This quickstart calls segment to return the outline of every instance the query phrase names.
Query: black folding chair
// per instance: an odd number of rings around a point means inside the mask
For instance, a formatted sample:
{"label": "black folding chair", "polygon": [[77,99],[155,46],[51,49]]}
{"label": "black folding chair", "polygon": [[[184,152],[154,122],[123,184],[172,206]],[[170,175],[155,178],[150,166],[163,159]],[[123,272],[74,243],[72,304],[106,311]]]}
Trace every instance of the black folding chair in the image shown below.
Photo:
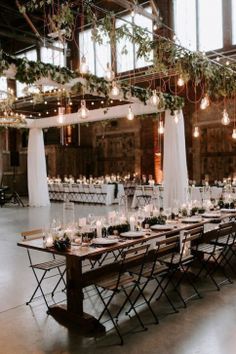
{"label": "black folding chair", "polygon": [[[167,254],[159,258],[160,263],[165,265],[169,267],[169,279],[166,287],[171,283],[179,296],[185,308],[188,300],[192,298],[197,296],[201,299],[201,296],[192,277],[195,276],[193,273],[190,274],[189,270],[196,258],[196,256],[191,253],[191,245],[201,238],[203,233],[203,226],[191,229],[180,234],[179,239],[179,245],[177,250],[174,242],[170,238],[166,238],[165,245],[163,249],[160,248],[161,251],[167,253]],[[180,285],[185,278],[188,283],[194,291],[192,295],[186,298],[183,297],[179,289]],[[179,278],[175,283],[174,279],[178,272]]]}
{"label": "black folding chair", "polygon": [[[205,277],[209,276],[209,277],[215,286],[217,290],[220,290],[220,286],[226,282],[233,283],[226,271],[225,267],[225,263],[229,263],[228,262],[225,256],[225,252],[227,252],[227,244],[223,244],[219,245],[217,240],[222,237],[228,237],[232,227],[226,227],[225,230],[217,229],[206,232],[198,244],[192,247],[191,250],[197,258],[201,265],[200,269],[196,276],[198,279],[202,273],[205,272]],[[225,278],[224,280],[218,283],[217,282],[214,275],[219,268],[221,270]]]}
{"label": "black folding chair", "polygon": [[[109,317],[108,321],[111,321],[120,339],[120,344],[123,345],[123,338],[119,329],[118,324],[119,315],[120,315],[127,303],[130,308],[134,313],[138,321],[142,328],[146,330],[146,329],[134,305],[131,297],[135,290],[137,290],[140,292],[140,296],[144,296],[140,290],[139,284],[139,280],[141,276],[142,269],[148,253],[149,245],[140,245],[132,247],[127,250],[123,251],[121,255],[121,261],[117,263],[119,267],[118,271],[108,275],[105,275],[99,279],[98,278],[94,284],[100,299],[104,306],[104,308],[100,315],[98,319],[100,321],[106,312]],[[111,312],[109,307],[115,295],[120,294],[121,292],[125,296],[125,300],[121,305],[118,312],[114,316]],[[140,274],[137,279],[131,275],[127,271],[127,267],[130,262],[137,262],[141,265],[140,270]]]}
{"label": "black folding chair", "polygon": [[213,244],[224,247],[225,251],[222,255],[223,258],[226,264],[229,266],[233,273],[235,273],[235,269],[231,264],[231,260],[233,256],[236,256],[235,248],[236,242],[236,223],[231,221],[232,222],[228,222],[220,224],[217,233],[217,238],[213,240],[209,241]]}
{"label": "black folding chair", "polygon": [[[65,285],[63,286],[66,287],[66,284],[64,279],[64,275],[66,271],[65,265],[66,267],[65,259],[56,258],[53,253],[51,260],[39,263],[33,263],[32,256],[30,251],[27,247],[27,252],[31,268],[37,281],[37,285],[29,301],[27,301],[26,305],[29,305],[36,296],[37,293],[40,292],[44,300],[47,307],[49,308],[48,301],[47,303],[46,295],[43,290],[42,283],[45,280],[54,277],[58,277],[58,280],[51,293],[51,296],[54,297],[55,292],[61,282]],[[42,229],[32,230],[33,231],[22,232],[21,235],[24,241],[43,238],[43,234]],[[46,276],[46,274],[53,270],[57,273],[50,276]],[[39,273],[43,274],[40,277]]]}

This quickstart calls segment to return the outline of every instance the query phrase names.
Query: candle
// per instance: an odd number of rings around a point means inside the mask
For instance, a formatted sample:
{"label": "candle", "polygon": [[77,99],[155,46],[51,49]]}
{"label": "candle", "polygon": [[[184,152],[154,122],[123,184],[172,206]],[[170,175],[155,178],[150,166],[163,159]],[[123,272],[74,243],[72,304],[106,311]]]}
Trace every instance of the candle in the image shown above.
{"label": "candle", "polygon": [[136,217],[132,216],[130,218],[130,229],[131,231],[135,231],[135,218]]}
{"label": "candle", "polygon": [[46,247],[52,247],[53,245],[54,240],[53,239],[52,234],[48,234],[46,237],[46,242],[45,243]]}
{"label": "candle", "polygon": [[102,237],[102,224],[100,220],[99,219],[96,223],[96,229],[97,237]]}

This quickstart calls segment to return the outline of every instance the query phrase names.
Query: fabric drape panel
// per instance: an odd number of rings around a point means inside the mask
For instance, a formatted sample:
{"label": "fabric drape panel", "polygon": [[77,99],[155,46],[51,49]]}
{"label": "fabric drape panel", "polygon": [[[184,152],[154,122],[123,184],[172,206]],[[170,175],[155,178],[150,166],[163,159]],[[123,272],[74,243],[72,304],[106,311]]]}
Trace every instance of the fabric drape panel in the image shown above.
{"label": "fabric drape panel", "polygon": [[164,146],[163,176],[164,184],[164,192],[163,199],[165,208],[172,208],[177,206],[176,203],[179,206],[187,202],[188,176],[187,170],[185,138],[184,123],[183,115],[182,111],[179,112],[178,117],[178,123],[176,124],[174,120],[173,116],[171,116],[170,111],[165,111],[165,123]]}
{"label": "fabric drape panel", "polygon": [[50,205],[48,188],[47,181],[46,164],[44,142],[42,129],[33,128],[29,130],[28,153],[28,185],[29,205],[37,207]]}

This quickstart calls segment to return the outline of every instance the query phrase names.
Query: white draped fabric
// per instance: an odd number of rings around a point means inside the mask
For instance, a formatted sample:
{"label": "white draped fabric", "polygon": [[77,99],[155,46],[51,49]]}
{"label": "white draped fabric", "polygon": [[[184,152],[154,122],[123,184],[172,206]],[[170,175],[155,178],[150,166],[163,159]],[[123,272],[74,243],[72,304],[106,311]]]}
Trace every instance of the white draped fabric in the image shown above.
{"label": "white draped fabric", "polygon": [[163,181],[164,179],[164,192],[163,196],[164,208],[173,208],[181,205],[187,202],[188,176],[187,170],[185,141],[184,122],[182,110],[178,113],[178,123],[175,123],[173,116],[171,116],[170,111],[165,111],[165,123],[164,146]]}
{"label": "white draped fabric", "polygon": [[47,180],[46,166],[45,153],[44,142],[42,129],[37,128],[33,128],[29,130],[28,153],[28,185],[29,205],[37,207],[46,206],[50,204]]}

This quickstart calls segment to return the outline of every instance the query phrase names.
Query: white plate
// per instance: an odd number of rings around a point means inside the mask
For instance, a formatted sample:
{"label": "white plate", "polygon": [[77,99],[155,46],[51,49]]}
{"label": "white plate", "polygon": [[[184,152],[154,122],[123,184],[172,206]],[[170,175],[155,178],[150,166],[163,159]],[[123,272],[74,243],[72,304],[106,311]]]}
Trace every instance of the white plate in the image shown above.
{"label": "white plate", "polygon": [[137,237],[142,237],[146,234],[142,231],[130,231],[122,233],[121,232],[120,236],[129,238],[130,236],[130,238]]}
{"label": "white plate", "polygon": [[92,243],[96,245],[110,245],[114,244],[118,242],[118,239],[114,239],[100,238],[95,238]]}
{"label": "white plate", "polygon": [[229,212],[227,213],[232,213],[236,212],[236,209],[229,208],[229,209],[224,208],[220,210],[222,211],[220,212],[227,212],[225,213]]}
{"label": "white plate", "polygon": [[174,229],[174,225],[168,224],[170,225],[166,224],[155,224],[157,225],[153,225],[150,227],[152,230],[159,231],[165,231],[172,230]]}
{"label": "white plate", "polygon": [[191,217],[187,218],[182,219],[182,223],[197,223],[202,221],[201,218]]}
{"label": "white plate", "polygon": [[206,218],[216,218],[220,217],[220,214],[218,213],[203,213],[202,216]]}

